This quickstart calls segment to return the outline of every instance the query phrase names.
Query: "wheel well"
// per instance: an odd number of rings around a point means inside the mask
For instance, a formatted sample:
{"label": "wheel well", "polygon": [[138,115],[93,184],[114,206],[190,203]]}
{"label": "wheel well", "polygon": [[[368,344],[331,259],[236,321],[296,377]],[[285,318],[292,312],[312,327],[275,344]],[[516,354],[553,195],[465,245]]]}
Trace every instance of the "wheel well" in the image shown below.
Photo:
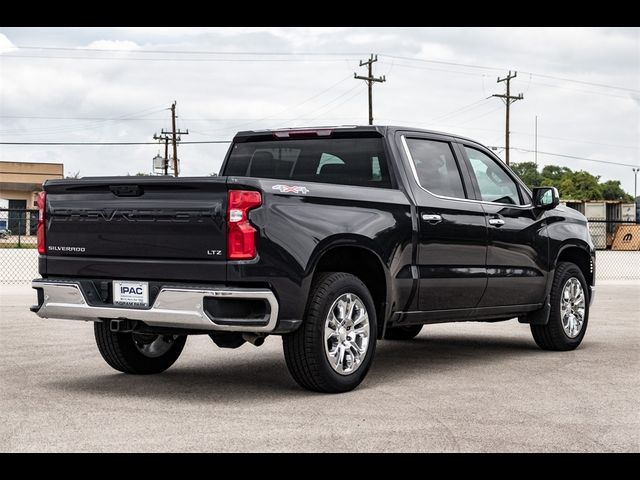
{"label": "wheel well", "polygon": [[589,254],[582,249],[577,247],[569,247],[561,252],[558,258],[557,262],[570,262],[576,264],[582,272],[589,285],[593,285],[593,275],[591,265],[591,259]]}
{"label": "wheel well", "polygon": [[367,287],[374,301],[378,323],[378,330],[382,332],[382,327],[384,323],[387,290],[385,273],[380,260],[373,252],[359,247],[336,247],[323,254],[315,268],[314,277],[320,272],[346,272],[358,277]]}

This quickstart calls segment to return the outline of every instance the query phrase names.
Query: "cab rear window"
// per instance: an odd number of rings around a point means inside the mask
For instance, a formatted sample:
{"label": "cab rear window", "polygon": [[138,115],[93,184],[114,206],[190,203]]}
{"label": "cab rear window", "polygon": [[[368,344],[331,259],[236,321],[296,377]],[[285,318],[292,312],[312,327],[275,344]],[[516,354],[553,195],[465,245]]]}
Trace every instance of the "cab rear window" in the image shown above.
{"label": "cab rear window", "polygon": [[370,187],[391,188],[391,183],[388,166],[381,138],[329,139],[305,139],[264,141],[237,143],[232,146],[229,157],[222,175],[231,176],[248,176],[252,177],[338,184]]}

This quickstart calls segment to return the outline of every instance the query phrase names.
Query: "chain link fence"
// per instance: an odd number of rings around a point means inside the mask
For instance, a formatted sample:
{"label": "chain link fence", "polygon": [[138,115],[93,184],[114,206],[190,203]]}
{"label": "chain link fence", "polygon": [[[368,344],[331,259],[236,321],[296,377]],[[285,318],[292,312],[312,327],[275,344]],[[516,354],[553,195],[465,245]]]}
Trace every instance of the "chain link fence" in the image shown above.
{"label": "chain link fence", "polygon": [[640,280],[640,223],[620,220],[603,220],[589,219],[589,228],[593,242],[596,247],[596,279],[611,279]]}
{"label": "chain link fence", "polygon": [[[21,210],[11,209],[0,209],[0,284],[24,283],[38,277],[38,260],[36,232],[38,219],[38,209]],[[589,220],[589,227],[594,243],[598,250],[596,256],[596,279],[611,279],[640,280],[640,223],[617,221]]]}
{"label": "chain link fence", "polygon": [[38,276],[38,266],[37,239],[36,234],[38,219],[38,209],[0,209],[0,283],[21,283],[29,281]]}

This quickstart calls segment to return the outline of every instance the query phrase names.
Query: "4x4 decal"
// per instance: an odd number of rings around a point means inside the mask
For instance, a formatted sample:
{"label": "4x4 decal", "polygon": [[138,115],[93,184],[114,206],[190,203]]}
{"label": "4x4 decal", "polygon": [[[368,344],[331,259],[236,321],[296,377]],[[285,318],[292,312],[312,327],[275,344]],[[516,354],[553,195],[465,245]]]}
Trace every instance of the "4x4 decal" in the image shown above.
{"label": "4x4 decal", "polygon": [[292,186],[280,184],[272,186],[272,189],[277,190],[278,190],[282,193],[288,193],[305,194],[309,193],[309,191],[306,187],[302,186]]}

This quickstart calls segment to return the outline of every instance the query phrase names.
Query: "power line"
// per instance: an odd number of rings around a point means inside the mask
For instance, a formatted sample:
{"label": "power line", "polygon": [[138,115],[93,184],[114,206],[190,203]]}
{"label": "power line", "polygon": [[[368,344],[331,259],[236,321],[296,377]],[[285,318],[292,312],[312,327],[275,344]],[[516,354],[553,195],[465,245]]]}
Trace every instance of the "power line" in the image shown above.
{"label": "power line", "polygon": [[129,61],[157,61],[196,62],[315,62],[319,63],[342,62],[344,59],[305,59],[301,58],[297,59],[293,58],[263,59],[259,58],[249,59],[210,58],[150,58],[128,57],[98,57],[76,56],[65,56],[59,55],[55,56],[39,55],[25,55],[1,54],[0,60],[6,58],[37,59],[56,59],[79,60],[98,60],[102,61],[106,60]]}
{"label": "power line", "polygon": [[[239,127],[242,127],[266,120],[273,119],[275,115],[279,115],[290,110],[294,110],[334,88],[340,84],[350,79],[352,77],[348,76],[315,94],[307,98],[303,101],[295,105],[286,107],[280,110],[276,113],[265,117],[221,128],[210,130],[213,131],[218,131],[235,130]],[[294,118],[288,120],[296,120]]]}
{"label": "power line", "polygon": [[[141,120],[143,121],[160,120],[159,118],[143,118],[139,117],[129,118],[107,117],[78,117],[44,116],[30,116],[8,115],[0,115],[0,118],[15,119],[34,119],[57,120],[79,120],[84,121],[88,120],[95,121],[104,121],[127,120]],[[155,113],[157,112],[151,112],[148,114]]]}
{"label": "power line", "polygon": [[[317,107],[313,110],[316,112],[335,102],[339,100],[350,93],[358,88],[360,86],[355,85],[339,95]],[[297,116],[288,120],[293,121],[299,120],[304,117]],[[308,120],[312,120],[321,116],[327,112],[323,112],[323,113],[317,116],[311,118],[307,117]],[[333,107],[331,107],[326,111],[330,111]],[[349,76],[348,79],[353,78]]]}
{"label": "power line", "polygon": [[428,63],[456,66],[471,68],[490,70],[502,71],[503,69],[501,68],[462,63],[452,62],[436,60],[423,59],[412,57],[401,56],[381,53],[380,56],[391,58]]}
{"label": "power line", "polygon": [[[86,145],[93,146],[116,146],[139,145],[157,145],[157,142],[0,142],[0,145],[33,145],[48,146],[52,145],[57,146],[82,146]],[[637,165],[627,163],[608,161],[577,156],[543,151],[538,151],[539,154],[574,159],[606,164],[630,167],[636,167]],[[230,144],[232,140],[208,140],[206,141],[184,141],[180,144]],[[534,153],[534,150],[517,147],[512,147],[513,150],[530,153]],[[505,148],[503,147],[491,146],[488,148]]]}
{"label": "power line", "polygon": [[354,93],[335,105],[332,106],[320,114],[315,117],[310,118],[309,120],[314,120],[318,118],[326,116],[329,112],[333,111],[351,100],[361,94],[361,91],[356,91]]}
{"label": "power line", "polygon": [[[447,128],[455,128],[459,126],[473,121],[495,112],[503,108],[499,106],[495,108],[487,111],[471,118],[455,124],[447,126]],[[470,127],[466,127],[464,128],[468,128]]]}
{"label": "power line", "polygon": [[[636,165],[626,163],[602,160],[576,156],[573,155],[561,154],[551,152],[547,152],[538,150],[537,154],[566,158],[582,160],[587,161],[598,163],[616,165],[621,166],[634,167],[638,166]],[[523,152],[534,153],[534,150],[517,147],[512,147],[512,149]],[[504,148],[502,147],[497,147],[493,146],[489,148]]]}
{"label": "power line", "polygon": [[582,89],[574,88],[564,85],[559,85],[542,82],[534,81],[529,82],[537,85],[544,86],[572,91],[593,95],[593,94],[605,96],[619,98],[628,99],[631,97],[628,95],[619,95],[612,93],[601,92],[592,90],[586,90]]}
{"label": "power line", "polygon": [[[66,120],[95,120],[86,126],[75,126],[69,125],[62,127],[54,127],[52,133],[58,133],[80,129],[96,128],[103,124],[97,122],[131,120],[144,121],[163,120],[165,119],[147,118],[124,118],[125,116],[112,118],[98,117],[60,117],[30,116],[0,115],[0,118],[48,119],[57,120],[57,119]],[[227,120],[246,120],[242,123],[232,125],[210,131],[214,131],[235,130],[240,127],[271,119],[278,120],[275,116],[300,107],[329,91],[353,77],[349,75],[336,82],[307,98],[301,102],[284,108],[272,115],[260,118],[250,119],[243,119],[239,118]],[[4,134],[25,135],[32,135],[40,133],[44,134],[52,128],[50,127],[41,127],[35,132],[30,133],[13,130],[7,131],[0,131],[0,135]],[[212,119],[205,119],[183,118],[183,120],[196,121],[216,121],[225,120],[216,118]],[[282,118],[280,119],[286,121],[301,119],[305,117]],[[342,97],[342,95],[319,107],[322,108],[326,105]],[[151,112],[145,113],[148,115],[166,110],[166,107],[155,112]],[[349,93],[353,89],[349,89],[345,94]],[[310,119],[317,118],[312,116]]]}
{"label": "power line", "polygon": [[[289,57],[298,56],[362,56],[364,52],[277,52],[255,51],[217,51],[195,50],[156,50],[138,49],[134,50],[106,49],[82,47],[57,47],[16,45],[17,49],[58,51],[108,53],[174,54],[203,55],[226,55],[249,56],[285,56]],[[500,71],[504,70],[504,68],[483,65],[427,59],[382,53],[380,56],[394,59],[478,69]],[[567,78],[521,70],[522,73],[539,77],[593,86],[603,88],[607,88],[631,92],[640,93],[640,89],[636,89],[595,82]],[[2,57],[37,58],[52,58],[91,59],[95,58],[104,59],[124,59],[116,57],[95,57],[59,56],[55,57],[49,56],[21,55],[3,54]],[[237,61],[232,59],[200,59],[206,61]],[[257,59],[239,60],[238,61],[261,61]],[[165,58],[147,60],[173,60]],[[146,60],[143,58],[135,58],[131,60]],[[297,59],[291,59],[288,61],[304,61]],[[277,59],[273,61],[285,61]],[[182,59],[188,61],[193,59]],[[401,63],[396,65],[403,66]]]}
{"label": "power line", "polygon": [[477,107],[481,105],[482,103],[487,101],[489,97],[477,101],[470,104],[465,105],[449,112],[438,116],[431,119],[430,122],[434,122],[439,121],[452,116],[455,116],[462,113],[467,113]]}
{"label": "power line", "polygon": [[[569,138],[552,136],[538,134],[537,136],[540,138],[544,138],[574,143],[586,144],[628,149],[638,150],[639,146],[633,146],[598,142],[582,140],[573,139]],[[511,134],[527,136],[532,137],[534,134],[522,132],[511,131]]]}
{"label": "power line", "polygon": [[[527,72],[521,72],[529,74],[529,79],[525,94],[529,89],[530,84],[541,86],[564,89],[572,91],[579,92],[591,95],[599,95],[618,98],[629,99],[629,95],[620,95],[594,90],[587,90],[574,88],[564,85],[560,85],[536,81],[531,80],[533,76],[541,76],[539,75]],[[460,75],[483,77],[483,90],[484,88],[484,78],[486,74],[478,72],[473,72],[457,70],[444,69],[409,65],[398,63],[394,65],[403,68],[407,68],[416,70],[420,70],[450,73]],[[379,63],[387,65],[391,63],[382,61]],[[564,80],[570,81],[568,78]]]}
{"label": "power line", "polygon": [[58,47],[36,46],[24,46],[16,45],[15,47],[19,49],[53,50],[68,51],[114,52],[121,53],[133,52],[138,53],[186,54],[221,55],[254,55],[277,56],[300,56],[304,55],[313,56],[360,56],[365,54],[362,52],[276,52],[254,51],[217,51],[195,50],[160,50],[138,49],[134,50],[108,49],[81,47]]}
{"label": "power line", "polygon": [[[157,142],[8,142],[0,141],[0,145],[60,145],[69,146],[92,145],[157,145]],[[229,140],[211,140],[207,141],[182,141],[181,144],[227,144],[232,142]]]}
{"label": "power line", "polygon": [[[428,67],[423,66],[409,65],[401,63],[396,63],[392,65],[394,65],[402,68],[406,68],[410,69],[431,71],[444,72],[463,75],[479,76],[484,76],[485,74],[478,72],[471,72],[459,70],[454,70],[438,68]],[[382,61],[379,63],[386,65],[390,65],[393,63]]]}
{"label": "power line", "polygon": [[[607,88],[637,93],[640,93],[640,89],[636,89],[595,82],[591,82],[555,76],[526,71],[520,71],[522,73],[543,78],[547,78],[562,81],[576,83],[604,88]],[[488,70],[504,70],[501,68],[471,64],[424,59],[380,53],[380,57],[385,57],[420,62],[446,65]]]}
{"label": "power line", "polygon": [[614,86],[607,84],[598,83],[566,78],[549,75],[526,72],[521,73],[528,73],[531,75],[539,77],[546,78],[575,83],[592,86],[621,90],[624,91],[640,93],[640,90],[624,87]]}
{"label": "power line", "polygon": [[[51,134],[62,133],[77,130],[83,130],[97,128],[103,125],[108,120],[96,120],[85,124],[77,125],[60,125],[56,127],[41,127],[32,129],[31,133],[22,131],[19,129],[1,130],[0,135],[8,135],[6,134],[18,135]],[[114,121],[135,119],[167,110],[165,109],[159,109],[155,106],[142,110],[123,115],[112,119]]]}

